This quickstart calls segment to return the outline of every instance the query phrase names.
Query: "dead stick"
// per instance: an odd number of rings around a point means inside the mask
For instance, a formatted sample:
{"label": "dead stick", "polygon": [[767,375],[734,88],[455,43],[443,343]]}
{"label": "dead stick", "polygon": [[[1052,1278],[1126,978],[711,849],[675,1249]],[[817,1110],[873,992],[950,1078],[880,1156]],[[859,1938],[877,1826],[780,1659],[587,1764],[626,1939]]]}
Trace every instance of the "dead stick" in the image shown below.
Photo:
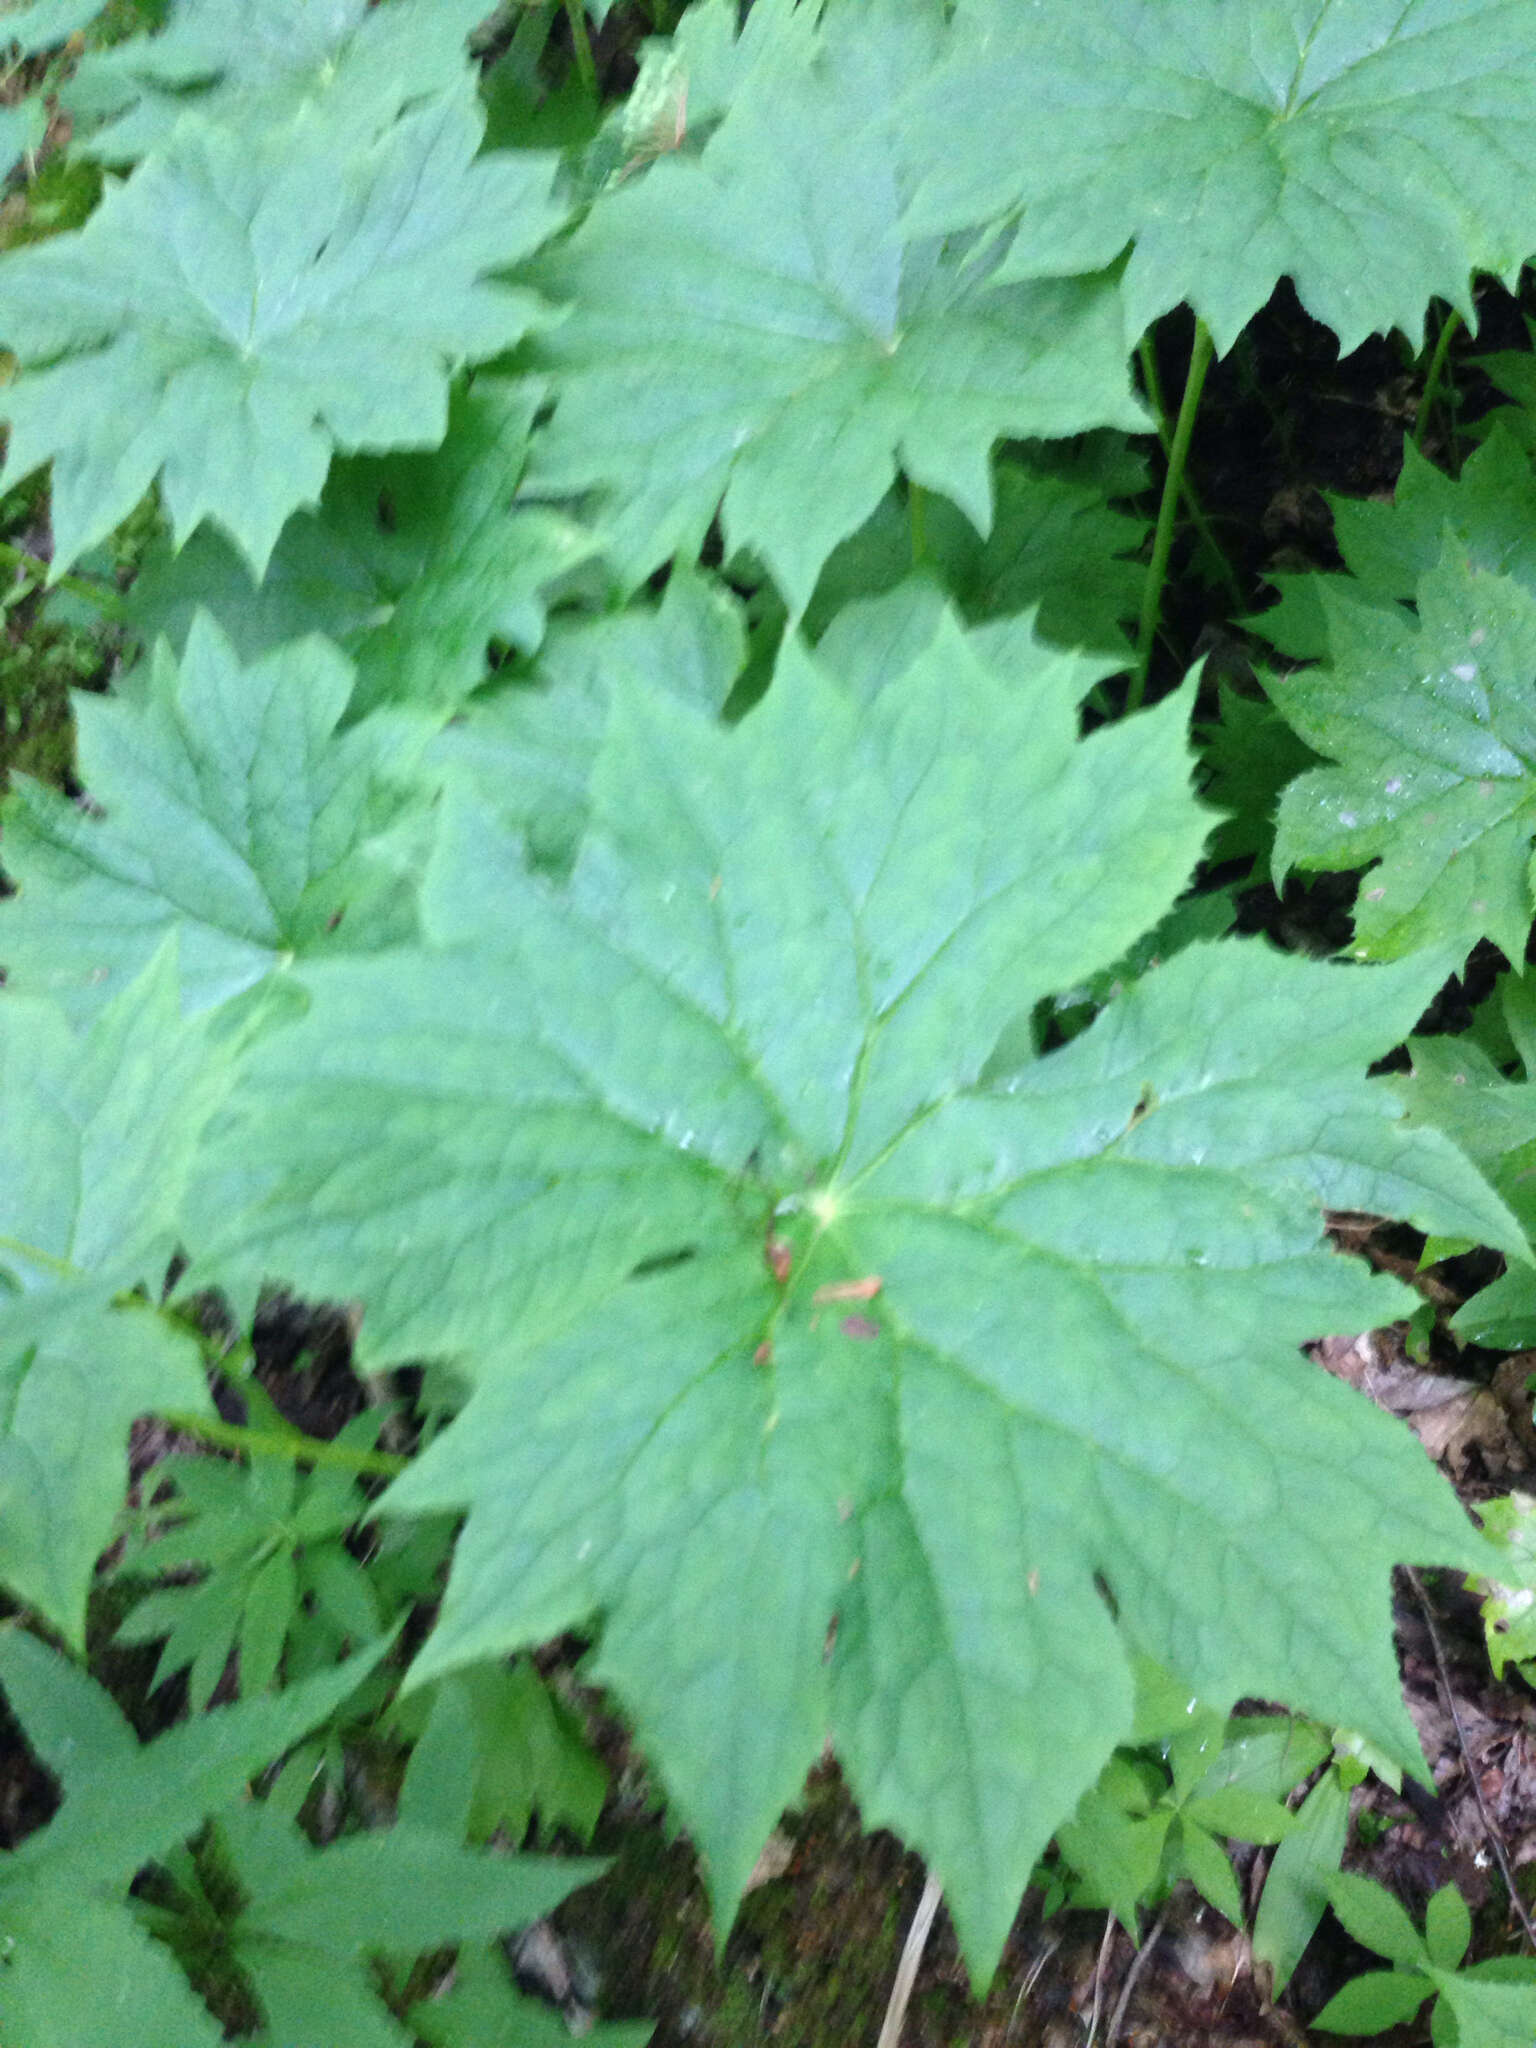
{"label": "dead stick", "polygon": [[1113,2048],[1137,1982],[1161,1936],[1171,1905],[1171,1899],[1163,1905],[1146,1938],[1138,1949],[1126,1974],[1106,2035],[1105,2048]]}
{"label": "dead stick", "polygon": [[935,1915],[942,1896],[942,1885],[930,1871],[908,1932],[876,2048],[898,2048],[907,2009]]}
{"label": "dead stick", "polygon": [[1487,1839],[1506,1885],[1512,1908],[1521,1926],[1528,1947],[1536,1953],[1536,1928],[1518,1891],[1503,1839],[1487,1807],[1461,1718],[1446,1659],[1432,1609],[1416,1570],[1405,1566],[1405,1574],[1414,1592],[1426,1622],[1438,1673],[1465,1768]]}

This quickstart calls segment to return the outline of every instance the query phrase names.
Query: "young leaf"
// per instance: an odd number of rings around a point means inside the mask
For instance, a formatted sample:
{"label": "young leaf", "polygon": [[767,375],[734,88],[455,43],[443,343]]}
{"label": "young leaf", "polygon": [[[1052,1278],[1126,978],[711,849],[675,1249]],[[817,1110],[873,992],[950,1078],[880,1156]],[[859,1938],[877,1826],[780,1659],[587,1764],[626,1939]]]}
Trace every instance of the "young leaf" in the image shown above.
{"label": "young leaf", "polygon": [[235,547],[212,528],[202,527],[178,553],[164,546],[152,553],[124,603],[128,622],[149,644],[163,632],[181,649],[200,605],[211,611],[247,664],[289,640],[320,632],[341,644],[357,667],[348,718],[385,703],[453,711],[486,677],[488,643],[495,638],[531,652],[544,635],[544,589],[595,552],[597,539],[549,508],[516,504],[515,491],[524,467],[537,392],[491,377],[452,394],[447,439],[433,453],[343,458],[332,465],[317,513],[297,512],[283,529],[263,580],[256,585]]}
{"label": "young leaf", "polygon": [[900,228],[901,192],[897,146],[813,69],[740,100],[697,161],[670,157],[598,202],[576,235],[541,265],[541,282],[573,308],[537,351],[552,370],[557,411],[535,448],[533,474],[546,489],[602,492],[613,561],[633,584],[674,553],[695,554],[721,502],[727,546],[757,553],[797,613],[806,606],[827,555],[875,511],[900,466],[913,482],[951,497],[982,534],[992,522],[989,452],[996,438],[1143,424],[1126,378],[1118,296],[1108,280],[1072,280],[1002,288],[970,272],[958,254],[916,244]]}
{"label": "young leaf", "polygon": [[427,892],[430,949],[310,969],[311,1012],[255,1052],[206,1202],[231,1220],[208,1274],[290,1273],[306,1291],[362,1293],[373,1359],[450,1355],[479,1380],[474,1399],[393,1490],[400,1512],[470,1507],[446,1598],[416,1682],[603,1614],[595,1676],[615,1686],[703,1851],[722,1920],[830,1727],[868,1822],[898,1828],[940,1873],[976,1974],[994,1963],[1034,1859],[1131,1721],[1130,1644],[1183,1673],[1203,1698],[1284,1697],[1414,1756],[1386,1626],[1388,1566],[1399,1557],[1486,1557],[1450,1492],[1401,1430],[1297,1355],[1306,1336],[1379,1322],[1403,1297],[1321,1248],[1317,1203],[1448,1218],[1518,1248],[1517,1227],[1453,1150],[1407,1133],[1363,1067],[1404,1035],[1441,978],[1437,962],[1365,973],[1229,945],[1192,947],[1129,991],[1072,1044],[984,1091],[975,1082],[1009,1018],[1121,951],[1176,895],[1205,830],[1188,790],[1182,696],[1080,742],[1060,657],[994,676],[948,625],[910,669],[858,704],[793,646],[763,704],[725,731],[656,686],[619,692],[591,788],[591,822],[566,889],[529,877],[514,847],[462,807],[449,821]]}
{"label": "young leaf", "polygon": [[1327,1892],[1334,1912],[1354,1939],[1403,1968],[1412,1969],[1430,1961],[1424,1942],[1402,1905],[1382,1884],[1354,1873],[1340,1872],[1331,1879]]}
{"label": "young leaf", "polygon": [[1312,2024],[1319,2029],[1358,2036],[1376,2034],[1412,2020],[1435,1988],[1429,1980],[1414,1971],[1375,1971],[1365,1972],[1345,1984],[1314,2018]]}
{"label": "young leaf", "polygon": [[1369,867],[1356,907],[1356,952],[1363,958],[1394,958],[1421,947],[1448,944],[1465,953],[1483,935],[1492,938],[1513,962],[1522,962],[1534,910],[1529,871],[1536,826],[1536,720],[1530,709],[1529,678],[1536,669],[1536,596],[1512,579],[1476,570],[1449,541],[1441,560],[1418,584],[1418,619],[1389,614],[1324,586],[1332,663],[1271,681],[1270,692],[1305,743],[1337,764],[1303,774],[1282,796],[1274,858],[1277,879],[1292,867],[1345,869]]}
{"label": "young leaf", "polygon": [[446,430],[448,372],[510,346],[539,314],[537,301],[486,276],[528,254],[562,218],[549,196],[552,162],[540,157],[475,159],[483,120],[467,77],[459,90],[423,102],[370,138],[302,120],[248,130],[189,119],[125,184],[111,189],[84,229],[0,257],[0,338],[31,368],[4,393],[10,432],[4,476],[18,480],[51,458],[54,572],[62,570],[129,513],[156,477],[178,543],[207,516],[224,528],[260,577],[289,513],[318,499],[333,449],[435,446]]}
{"label": "young leaf", "polygon": [[1445,297],[1471,317],[1470,273],[1493,269],[1511,280],[1536,241],[1536,201],[1507,165],[1520,161],[1536,118],[1536,63],[1525,0],[1410,0],[1383,9],[1378,0],[1187,0],[1043,0],[1022,10],[1007,0],[972,0],[960,10],[954,52],[897,116],[909,150],[928,167],[910,218],[925,233],[1019,217],[1004,274],[1032,279],[1098,270],[1132,245],[1124,282],[1127,333],[1134,340],[1161,314],[1187,301],[1225,350],[1286,275],[1309,312],[1334,329],[1346,354],[1374,330],[1419,334],[1430,298]]}
{"label": "young leaf", "polygon": [[79,1014],[91,1014],[137,972],[170,930],[178,931],[185,1000],[191,1009],[213,1008],[249,987],[292,955],[330,946],[364,949],[409,932],[414,922],[409,885],[383,849],[385,834],[408,812],[411,759],[429,729],[375,719],[336,736],[354,685],[348,663],[318,637],[287,647],[246,669],[208,615],[198,616],[179,664],[160,648],[139,699],[80,695],[76,705],[80,773],[105,818],[93,817],[43,785],[19,779],[5,814],[5,855],[20,893],[0,911],[0,957],[18,987],[47,990]]}
{"label": "young leaf", "polygon": [[1460,1890],[1452,1883],[1439,1888],[1428,1902],[1425,1920],[1425,1941],[1430,1961],[1439,1970],[1453,1971],[1459,1967],[1471,1942],[1472,1928],[1470,1912]]}

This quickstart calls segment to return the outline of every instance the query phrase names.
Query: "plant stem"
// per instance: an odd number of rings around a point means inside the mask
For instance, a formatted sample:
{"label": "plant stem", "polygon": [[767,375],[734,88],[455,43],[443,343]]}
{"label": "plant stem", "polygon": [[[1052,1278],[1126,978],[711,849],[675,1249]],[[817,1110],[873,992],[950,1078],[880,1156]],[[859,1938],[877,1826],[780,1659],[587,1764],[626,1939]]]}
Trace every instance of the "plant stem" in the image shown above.
{"label": "plant stem", "polygon": [[597,72],[584,12],[584,0],[564,0],[564,6],[570,30],[576,67],[584,88],[595,102],[599,95]]}
{"label": "plant stem", "polygon": [[301,1432],[281,1432],[247,1428],[181,1410],[161,1410],[161,1419],[174,1428],[196,1435],[208,1443],[253,1456],[279,1457],[293,1462],[345,1470],[364,1476],[393,1477],[405,1470],[410,1460],[396,1454],[366,1450],[309,1437]]}
{"label": "plant stem", "polygon": [[926,496],[922,486],[909,478],[907,486],[911,548],[911,557],[914,567],[921,565],[927,556],[926,532]]}
{"label": "plant stem", "polygon": [[1176,510],[1182,486],[1193,427],[1205,378],[1214,351],[1209,329],[1197,317],[1191,356],[1184,391],[1168,452],[1167,466],[1154,535],[1152,554],[1144,586],[1136,646],[1136,661],[1127,694],[1126,711],[1136,711],[1144,700],[1174,532]]}
{"label": "plant stem", "polygon": [[[1180,483],[1180,493],[1185,510],[1205,549],[1219,573],[1235,611],[1242,612],[1246,607],[1246,600],[1238,577],[1213,531],[1186,472]],[[1150,331],[1142,337],[1137,352],[1146,393],[1153,409],[1158,434],[1166,459],[1170,452],[1170,435],[1152,338]]]}
{"label": "plant stem", "polygon": [[[73,574],[64,574],[56,579],[55,587],[65,589],[89,602],[109,618],[120,619],[123,612],[122,599],[118,592]],[[20,570],[46,584],[50,574],[50,566],[44,560],[8,542],[0,541],[0,564]]]}
{"label": "plant stem", "polygon": [[62,1278],[85,1278],[84,1274],[70,1262],[47,1252],[25,1241],[8,1235],[0,1234],[0,1255],[8,1255],[42,1267]]}
{"label": "plant stem", "polygon": [[907,2010],[934,1918],[942,1896],[942,1887],[930,1871],[909,1928],[876,2048],[898,2048]]}
{"label": "plant stem", "polygon": [[1414,449],[1422,449],[1429,422],[1439,394],[1451,343],[1463,324],[1460,312],[1452,308],[1441,324],[1425,375],[1424,386],[1418,409],[1412,436]]}

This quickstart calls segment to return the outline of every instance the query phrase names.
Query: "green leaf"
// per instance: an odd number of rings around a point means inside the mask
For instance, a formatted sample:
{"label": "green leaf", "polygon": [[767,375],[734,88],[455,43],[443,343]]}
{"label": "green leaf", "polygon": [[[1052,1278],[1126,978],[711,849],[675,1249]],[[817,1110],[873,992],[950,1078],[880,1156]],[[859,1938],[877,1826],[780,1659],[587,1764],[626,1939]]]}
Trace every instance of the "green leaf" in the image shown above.
{"label": "green leaf", "polygon": [[348,116],[365,129],[385,127],[402,108],[459,84],[466,72],[465,38],[485,15],[483,0],[396,0],[377,10],[363,0],[173,0],[169,23],[161,33],[88,53],[59,96],[75,122],[78,147],[112,162],[128,162],[162,145],[187,111],[249,123],[252,132],[309,107],[328,126]]}
{"label": "green leaf", "polygon": [[[520,1995],[510,1983],[504,1959],[496,1950],[474,1947],[461,1951],[449,1992],[412,2007],[409,2016],[412,2027],[431,2048],[491,2048],[492,2043],[506,2043],[508,2048],[564,2048],[572,2036],[563,2018],[548,2006]],[[598,2024],[583,2037],[595,2048],[644,2048],[655,2030],[652,2022]]]}
{"label": "green leaf", "polygon": [[104,0],[35,0],[32,5],[9,6],[0,13],[0,48],[10,45],[24,58],[34,56],[63,44],[89,24],[102,10]]}
{"label": "green leaf", "polygon": [[479,696],[428,748],[424,763],[475,790],[505,825],[524,830],[534,863],[559,874],[569,872],[584,828],[590,779],[600,751],[613,693],[628,678],[663,677],[682,699],[712,713],[721,712],[746,659],[746,635],[738,600],[699,572],[674,569],[658,607],[633,606],[615,614],[556,622],[527,675]]}
{"label": "green leaf", "polygon": [[190,1987],[169,1952],[137,1926],[126,1910],[69,1886],[37,1881],[3,1890],[4,1956],[0,1974],[0,2026],[16,2048],[217,2048],[225,2033]]}
{"label": "green leaf", "polygon": [[259,576],[291,511],[318,499],[333,449],[434,446],[446,433],[448,372],[510,346],[538,315],[537,301],[486,277],[530,252],[559,222],[548,158],[475,158],[483,122],[467,76],[460,90],[430,99],[363,139],[306,120],[250,130],[186,119],[161,151],[107,196],[83,229],[0,257],[0,337],[30,368],[4,394],[11,429],[4,476],[15,481],[51,458],[55,574],[113,529],[157,478],[177,542],[210,517],[229,534]]}
{"label": "green leaf", "polygon": [[[1473,1042],[1464,1037],[1413,1039],[1411,1073],[1395,1076],[1386,1084],[1405,1105],[1413,1122],[1438,1130],[1471,1158],[1508,1204],[1529,1241],[1536,1233],[1536,1199],[1531,1176],[1536,1163],[1536,1083],[1508,1081]],[[1536,1277],[1528,1261],[1520,1261],[1463,1305],[1451,1322],[1459,1337],[1512,1350],[1536,1339]]]}
{"label": "green leaf", "polygon": [[[1454,2048],[1528,2048],[1536,2022],[1536,1969],[1528,1957],[1493,1960],[1454,1974],[1433,1973],[1442,1997],[1434,2015],[1434,2037],[1437,2044],[1448,2043]],[[1448,2011],[1455,2025],[1444,2027],[1441,2016]]]}
{"label": "green leaf", "polygon": [[986,1090],[976,1081],[1008,1020],[1120,952],[1177,894],[1205,831],[1187,790],[1186,695],[1078,741],[1073,663],[1025,655],[1004,683],[948,624],[913,665],[860,703],[792,644],[763,703],[725,731],[658,684],[619,691],[591,788],[591,821],[567,887],[529,875],[515,846],[463,803],[451,807],[426,891],[427,948],[309,968],[310,1013],[257,1049],[215,1149],[206,1213],[230,1219],[204,1270],[224,1283],[281,1270],[306,1292],[362,1294],[368,1359],[447,1358],[478,1384],[469,1405],[386,1497],[402,1513],[470,1508],[444,1604],[414,1683],[602,1615],[594,1677],[615,1687],[702,1851],[721,1921],[830,1729],[868,1824],[898,1829],[942,1876],[973,1970],[992,1967],[1034,1859],[1130,1724],[1132,1649],[1182,1672],[1201,1698],[1283,1697],[1414,1758],[1387,1627],[1388,1567],[1399,1557],[1487,1560],[1454,1498],[1404,1431],[1298,1355],[1306,1336],[1384,1321],[1407,1297],[1322,1248],[1319,1204],[1464,1220],[1517,1246],[1518,1228],[1454,1151],[1407,1131],[1362,1069],[1407,1032],[1440,981],[1440,963],[1340,969],[1238,945],[1192,946],[1127,992],[1080,1038]]}
{"label": "green leaf", "polygon": [[13,1627],[0,1631],[0,1684],[25,1731],[37,1722],[48,1760],[61,1766],[65,1802],[53,1820],[25,1840],[0,1868],[0,1887],[45,1879],[50,1888],[81,1887],[100,1897],[115,1886],[123,1893],[141,1866],[167,1852],[241,1792],[257,1771],[337,1709],[382,1657],[385,1643],[318,1678],[184,1722],[148,1745],[128,1751],[120,1739],[105,1737],[106,1719],[99,1715],[73,1776],[60,1737],[60,1716],[54,1700],[70,1667],[38,1641]]}
{"label": "green leaf", "polygon": [[190,1009],[211,1008],[234,997],[296,954],[332,947],[364,950],[410,931],[414,918],[404,853],[390,851],[389,830],[408,814],[411,763],[430,729],[376,718],[336,735],[352,691],[352,671],[335,650],[316,637],[288,647],[245,669],[210,618],[198,617],[179,665],[161,648],[138,701],[83,694],[76,699],[79,769],[104,821],[43,786],[19,778],[5,815],[5,855],[20,894],[0,911],[0,956],[19,989],[40,988],[88,1015],[133,977],[172,929],[178,932],[185,999]]}
{"label": "green leaf", "polygon": [[[900,467],[913,482],[951,498],[983,535],[994,513],[988,456],[996,438],[1143,424],[1127,383],[1117,292],[1109,281],[1072,279],[1003,288],[969,269],[959,253],[916,242],[903,230],[898,146],[844,78],[811,65],[737,101],[699,160],[670,156],[599,201],[574,237],[539,267],[550,294],[572,301],[570,317],[541,338],[537,356],[552,369],[557,411],[534,451],[534,476],[549,490],[602,492],[613,561],[632,584],[674,553],[695,555],[719,507],[727,545],[760,555],[796,612],[804,610],[828,554],[874,513]],[[911,64],[925,65],[927,39],[914,31]]]}
{"label": "green leaf", "polygon": [[1292,867],[1343,869],[1372,866],[1356,906],[1356,952],[1363,958],[1393,958],[1420,947],[1447,943],[1466,953],[1480,937],[1491,937],[1515,963],[1523,959],[1534,907],[1528,873],[1536,827],[1536,725],[1529,712],[1529,677],[1536,668],[1536,596],[1513,580],[1477,570],[1448,541],[1447,552],[1418,585],[1418,622],[1372,608],[1342,590],[1323,588],[1333,662],[1270,682],[1270,690],[1290,723],[1311,748],[1339,765],[1314,770],[1291,783],[1281,801],[1274,860],[1277,879]]}
{"label": "green leaf", "polygon": [[74,1033],[52,1003],[10,992],[0,997],[0,1578],[76,1645],[83,1641],[86,1596],[96,1559],[107,1544],[126,1488],[128,1431],[134,1417],[161,1408],[212,1413],[197,1345],[141,1302],[114,1308],[114,1296],[145,1281],[157,1294],[181,1234],[186,1179],[193,1148],[227,1081],[227,1064],[179,1014],[174,945],[165,947],[84,1033]]}
{"label": "green leaf", "polygon": [[1429,1980],[1415,1972],[1369,1971],[1349,1981],[1314,2018],[1312,2025],[1326,2031],[1359,2035],[1373,2035],[1412,2020],[1434,1988]]}
{"label": "green leaf", "polygon": [[1181,1814],[1209,1831],[1250,1843],[1269,1844],[1282,1840],[1294,1827],[1294,1815],[1277,1799],[1242,1786],[1232,1785],[1200,1793],[1183,1803]]}
{"label": "green leaf", "polygon": [[953,53],[898,114],[908,150],[927,170],[910,218],[925,233],[1019,217],[1004,274],[1033,279],[1099,270],[1131,245],[1124,283],[1127,334],[1133,342],[1161,313],[1189,302],[1225,350],[1286,275],[1311,314],[1335,330],[1345,354],[1375,330],[1419,335],[1430,298],[1444,297],[1471,318],[1470,273],[1492,269],[1511,281],[1536,241],[1536,202],[1507,167],[1523,158],[1536,117],[1536,61],[1525,0],[1473,0],[1449,9],[1437,0],[1157,0],[1047,0],[1022,10],[1003,0],[975,0],[961,9]]}
{"label": "green leaf", "polygon": [[1187,1808],[1179,1817],[1170,1838],[1169,1852],[1170,1876],[1185,1876],[1212,1906],[1236,1927],[1242,1927],[1244,1919],[1242,1894],[1227,1853],[1205,1828],[1194,1823]]}
{"label": "green leaf", "polygon": [[129,1426],[142,1414],[167,1410],[213,1415],[198,1345],[147,1307],[118,1310],[110,1305],[110,1289],[82,1285],[9,1301],[0,1293],[0,1582],[53,1625],[76,1649],[84,1646],[87,1597],[98,1557],[108,1547],[127,1486]]}
{"label": "green leaf", "polygon": [[426,1721],[413,1745],[400,1794],[400,1820],[436,1829],[452,1838],[485,1842],[500,1828],[513,1843],[523,1840],[535,1811],[546,1834],[566,1824],[583,1840],[591,1839],[609,1787],[607,1773],[545,1687],[531,1663],[521,1658],[511,1669],[489,1663],[448,1675],[434,1688]]}
{"label": "green leaf", "polygon": [[1485,444],[1471,453],[1458,477],[1447,476],[1405,439],[1402,466],[1390,503],[1325,494],[1333,518],[1335,539],[1350,575],[1275,574],[1270,579],[1282,593],[1280,604],[1243,622],[1292,659],[1311,660],[1329,654],[1330,612],[1323,603],[1324,592],[1343,591],[1394,617],[1415,595],[1420,579],[1438,564],[1449,533],[1468,562],[1490,574],[1507,575],[1536,591],[1536,473],[1515,429],[1497,415]]}
{"label": "green leaf", "polygon": [[[1041,449],[1027,462],[999,462],[994,473],[995,511],[990,535],[983,541],[965,515],[943,498],[935,499],[924,513],[924,570],[939,578],[964,616],[975,621],[1037,608],[1036,629],[1045,641],[1122,657],[1128,645],[1123,625],[1137,616],[1144,570],[1133,558],[1147,539],[1148,521],[1111,507],[1096,482],[1052,466]],[[890,588],[913,571],[913,543],[909,509],[899,492],[891,492],[861,529],[832,552],[806,615],[806,631],[814,640],[845,605]]]}
{"label": "green leaf", "polygon": [[42,99],[34,95],[15,105],[0,106],[0,180],[6,178],[21,160],[39,147],[47,131],[47,113]]}
{"label": "green leaf", "polygon": [[493,639],[531,651],[544,635],[544,590],[591,554],[596,539],[550,509],[514,502],[538,394],[488,376],[451,398],[447,439],[433,454],[343,458],[332,466],[317,513],[298,512],[285,526],[259,585],[232,544],[211,528],[202,527],[178,553],[164,546],[152,553],[126,600],[127,621],[148,642],[163,632],[182,648],[199,605],[210,609],[244,661],[251,664],[283,642],[320,632],[343,645],[358,669],[348,716],[388,703],[453,710],[485,679]]}
{"label": "green leaf", "polygon": [[1270,1865],[1255,1921],[1253,1939],[1255,1958],[1271,1966],[1275,1997],[1280,1995],[1306,1949],[1329,1903],[1328,1884],[1339,1867],[1347,1835],[1349,1798],[1336,1768],[1326,1770],[1297,1811],[1297,1825],[1278,1847]]}
{"label": "green leaf", "polygon": [[1137,1908],[1155,1884],[1173,1819],[1170,1809],[1128,1812],[1103,1780],[1085,1792],[1071,1818],[1057,1830],[1057,1848],[1080,1879],[1073,1889],[1073,1904],[1111,1910],[1133,1936],[1138,1929]]}
{"label": "green leaf", "polygon": [[1354,1873],[1339,1872],[1329,1881],[1328,1900],[1338,1918],[1354,1939],[1402,1968],[1411,1969],[1429,1962],[1425,1944],[1402,1905],[1382,1884]]}
{"label": "green leaf", "polygon": [[234,1930],[238,1950],[271,1943],[316,1950],[338,1959],[375,1953],[406,1956],[462,1940],[485,1939],[541,1918],[573,1890],[599,1875],[607,1864],[586,1859],[522,1856],[465,1848],[432,1831],[403,1824],[346,1836],[316,1851],[296,1827],[257,1802],[248,1802],[221,1816],[219,1830],[246,1897]]}
{"label": "green leaf", "polygon": [[1429,1900],[1425,1918],[1425,1943],[1431,1963],[1438,1969],[1452,1971],[1459,1967],[1471,1942],[1472,1934],[1471,1916],[1464,1897],[1453,1883],[1439,1888]]}

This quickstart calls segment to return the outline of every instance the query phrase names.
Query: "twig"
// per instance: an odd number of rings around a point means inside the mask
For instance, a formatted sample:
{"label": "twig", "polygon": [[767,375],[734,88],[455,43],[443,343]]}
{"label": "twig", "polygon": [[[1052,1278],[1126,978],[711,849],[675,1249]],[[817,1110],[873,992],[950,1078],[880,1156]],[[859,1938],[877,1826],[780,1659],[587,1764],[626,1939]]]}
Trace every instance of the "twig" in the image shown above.
{"label": "twig", "polygon": [[1165,1902],[1145,1939],[1138,1949],[1126,1974],[1106,2035],[1105,2048],[1113,2048],[1135,1987],[1161,1936],[1172,1903],[1171,1899]]}
{"label": "twig", "polygon": [[298,1463],[347,1471],[360,1476],[392,1478],[404,1471],[410,1461],[404,1457],[313,1438],[301,1432],[252,1429],[181,1410],[159,1409],[160,1418],[170,1426],[216,1446],[251,1456],[275,1457]]}
{"label": "twig", "polygon": [[1093,1983],[1093,1998],[1086,2048],[1094,2048],[1098,2031],[1108,1959],[1119,1922],[1115,1914],[1111,1912],[1106,1915],[1106,1923],[1095,1967]]}
{"label": "twig", "polygon": [[1506,1885],[1512,1909],[1520,1924],[1528,1947],[1536,1953],[1536,1928],[1518,1891],[1502,1835],[1488,1810],[1462,1722],[1445,1655],[1431,1606],[1416,1569],[1405,1566],[1405,1575],[1417,1598],[1427,1627],[1441,1685],[1448,1707],[1464,1766],[1487,1839]]}
{"label": "twig", "polygon": [[930,1871],[909,1928],[877,2043],[877,2048],[897,2048],[917,1975],[935,1915],[942,1896],[942,1885]]}

